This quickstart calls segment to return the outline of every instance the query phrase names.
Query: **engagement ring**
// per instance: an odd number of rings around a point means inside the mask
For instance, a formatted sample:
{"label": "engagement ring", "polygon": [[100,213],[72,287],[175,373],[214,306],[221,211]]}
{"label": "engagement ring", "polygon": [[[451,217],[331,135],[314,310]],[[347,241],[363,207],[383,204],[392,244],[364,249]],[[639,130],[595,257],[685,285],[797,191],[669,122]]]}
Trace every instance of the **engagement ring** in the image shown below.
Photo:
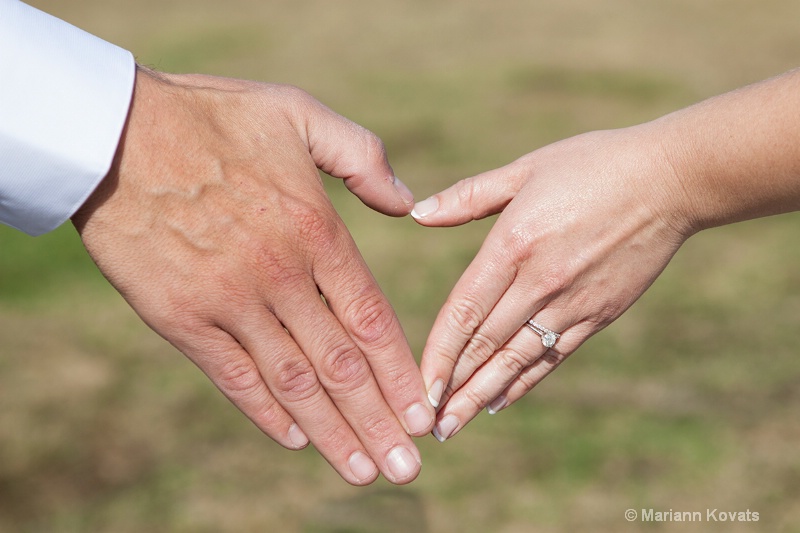
{"label": "engagement ring", "polygon": [[541,337],[542,344],[547,348],[553,348],[560,337],[560,334],[553,331],[541,325],[530,319],[524,324]]}

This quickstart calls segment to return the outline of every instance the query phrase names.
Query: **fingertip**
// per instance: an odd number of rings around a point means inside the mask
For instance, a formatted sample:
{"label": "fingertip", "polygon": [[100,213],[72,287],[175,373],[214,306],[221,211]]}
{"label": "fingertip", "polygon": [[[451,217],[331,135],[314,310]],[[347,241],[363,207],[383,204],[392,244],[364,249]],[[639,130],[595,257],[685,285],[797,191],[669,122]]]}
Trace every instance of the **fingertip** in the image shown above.
{"label": "fingertip", "polygon": [[508,398],[502,394],[488,404],[486,408],[489,415],[494,415],[504,409],[508,406]]}
{"label": "fingertip", "polygon": [[385,472],[387,479],[394,484],[400,485],[409,483],[415,479],[419,474],[421,470],[421,463],[418,452],[414,446],[414,453],[407,447],[400,445],[392,449],[386,457],[388,472]]}
{"label": "fingertip", "polygon": [[353,479],[347,481],[352,484],[358,486],[368,485],[376,480],[379,474],[378,468],[368,455],[361,451],[357,451],[352,454],[348,460],[348,465],[350,469]]}
{"label": "fingertip", "polygon": [[433,410],[421,403],[415,403],[404,412],[404,420],[408,433],[413,436],[420,436],[428,433],[433,426],[435,419]]}
{"label": "fingertip", "polygon": [[439,378],[428,388],[428,397],[429,401],[434,408],[438,408],[445,388],[445,384],[443,379]]}
{"label": "fingertip", "polygon": [[433,196],[415,204],[411,212],[411,216],[419,223],[424,224],[427,218],[434,214],[439,209],[439,199],[435,196]]}
{"label": "fingertip", "polygon": [[[393,184],[396,190],[400,196],[407,208],[411,209],[414,205],[414,196],[412,191],[395,175],[393,178]],[[409,214],[407,210],[405,214]]]}
{"label": "fingertip", "polygon": [[301,450],[308,446],[310,441],[306,435],[295,422],[290,427],[288,431],[288,436],[289,440],[292,445],[292,449],[297,450]]}
{"label": "fingertip", "polygon": [[442,443],[456,434],[461,428],[460,420],[453,414],[448,414],[438,421],[432,433],[437,440]]}

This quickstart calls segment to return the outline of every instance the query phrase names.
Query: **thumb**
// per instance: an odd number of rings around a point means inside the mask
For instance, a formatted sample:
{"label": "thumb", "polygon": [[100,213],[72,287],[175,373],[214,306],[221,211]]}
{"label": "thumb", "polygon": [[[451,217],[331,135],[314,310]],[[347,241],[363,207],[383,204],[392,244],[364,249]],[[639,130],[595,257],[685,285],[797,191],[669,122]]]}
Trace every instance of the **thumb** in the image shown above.
{"label": "thumb", "polygon": [[309,150],[312,158],[319,169],[334,177],[343,179],[345,186],[366,205],[375,210],[390,216],[405,216],[410,212],[414,204],[413,193],[397,178],[388,162],[384,145],[380,138],[365,128],[337,114],[318,102],[319,107],[307,119],[306,128]]}
{"label": "thumb", "polygon": [[412,217],[421,225],[443,227],[460,225],[474,220],[478,220],[501,212],[519,190],[518,178],[506,166],[459,181],[445,190],[417,203],[411,213]]}

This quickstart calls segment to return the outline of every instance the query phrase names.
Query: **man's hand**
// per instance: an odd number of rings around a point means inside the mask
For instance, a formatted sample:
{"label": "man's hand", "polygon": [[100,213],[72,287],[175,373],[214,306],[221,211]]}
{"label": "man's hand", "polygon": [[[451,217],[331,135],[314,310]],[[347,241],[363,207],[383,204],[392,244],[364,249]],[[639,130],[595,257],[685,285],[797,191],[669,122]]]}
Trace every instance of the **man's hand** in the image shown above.
{"label": "man's hand", "polygon": [[380,472],[393,483],[410,483],[420,472],[420,455],[409,436],[430,432],[435,416],[397,317],[376,284],[345,227],[324,192],[317,168],[344,180],[347,187],[372,208],[392,216],[405,216],[414,202],[409,190],[393,176],[380,140],[370,132],[336,114],[297,88],[202,76],[167,76],[140,69],[129,119],[111,173],[73,219],[90,254],[104,274],[148,325],[188,356],[264,432],[286,448],[301,449],[311,442],[347,482],[362,485],[374,481]]}

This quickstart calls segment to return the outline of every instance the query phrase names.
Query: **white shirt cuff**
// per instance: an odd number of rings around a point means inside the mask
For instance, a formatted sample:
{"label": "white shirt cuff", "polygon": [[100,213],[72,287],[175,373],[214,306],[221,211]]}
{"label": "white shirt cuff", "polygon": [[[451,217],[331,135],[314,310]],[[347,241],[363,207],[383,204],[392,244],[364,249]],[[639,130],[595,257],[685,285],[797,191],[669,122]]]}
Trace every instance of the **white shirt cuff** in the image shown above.
{"label": "white shirt cuff", "polygon": [[0,0],[0,221],[32,235],[38,235],[56,228],[68,219],[87,199],[110,169],[129,110],[135,77],[135,61],[130,53],[17,0]]}

